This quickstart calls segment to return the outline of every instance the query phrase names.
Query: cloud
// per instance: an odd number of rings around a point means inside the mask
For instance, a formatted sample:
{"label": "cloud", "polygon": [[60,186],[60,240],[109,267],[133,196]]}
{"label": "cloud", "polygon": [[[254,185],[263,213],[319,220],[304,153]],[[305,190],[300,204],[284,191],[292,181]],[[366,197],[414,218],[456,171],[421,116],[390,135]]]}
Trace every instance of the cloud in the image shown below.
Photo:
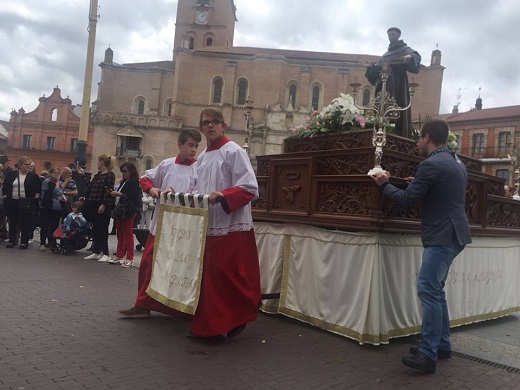
{"label": "cloud", "polygon": [[[520,24],[516,20],[520,12],[520,4],[515,0],[502,0],[495,2],[480,0],[436,0],[396,0],[389,2],[374,0],[256,0],[234,0],[237,7],[237,19],[234,45],[245,46],[379,55],[385,51],[388,44],[386,29],[391,26],[399,26],[403,32],[402,38],[422,55],[424,64],[429,64],[431,53],[437,46],[442,52],[442,63],[445,68],[441,106],[441,112],[448,112],[457,101],[459,87],[462,93],[460,111],[473,107],[480,86],[485,108],[520,104],[520,79],[517,65],[520,61],[520,53],[515,46],[520,34]],[[50,94],[54,86],[59,85],[64,96],[70,96],[75,104],[81,103],[88,33],[88,1],[26,0],[22,2],[6,2],[0,10],[0,45],[2,52],[0,59],[0,119],[8,119],[11,108],[31,110],[36,107],[40,96]],[[99,63],[103,60],[105,49],[110,46],[114,51],[114,61],[121,63],[171,60],[177,0],[150,0],[131,7],[126,0],[99,0],[99,19],[97,30],[93,82],[93,100],[97,91],[96,84],[100,79]]]}

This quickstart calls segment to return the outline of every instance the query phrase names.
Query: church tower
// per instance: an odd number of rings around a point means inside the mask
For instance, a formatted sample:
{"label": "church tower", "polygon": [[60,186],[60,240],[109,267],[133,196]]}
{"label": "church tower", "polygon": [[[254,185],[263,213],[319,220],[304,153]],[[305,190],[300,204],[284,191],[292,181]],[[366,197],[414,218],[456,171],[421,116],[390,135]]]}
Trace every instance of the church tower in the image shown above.
{"label": "church tower", "polygon": [[174,51],[180,48],[184,48],[192,50],[197,50],[208,46],[225,47],[233,47],[234,28],[236,20],[236,8],[234,4],[234,0],[178,0],[177,14],[174,44]]}

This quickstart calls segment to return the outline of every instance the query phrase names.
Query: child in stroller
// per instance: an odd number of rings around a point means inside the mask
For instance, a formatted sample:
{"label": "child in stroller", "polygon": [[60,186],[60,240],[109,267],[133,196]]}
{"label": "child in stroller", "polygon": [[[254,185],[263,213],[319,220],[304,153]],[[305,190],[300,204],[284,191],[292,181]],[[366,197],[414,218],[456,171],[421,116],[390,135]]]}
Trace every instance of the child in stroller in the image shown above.
{"label": "child in stroller", "polygon": [[62,225],[57,228],[53,235],[56,238],[60,238],[60,244],[56,244],[51,247],[51,252],[56,253],[71,254],[76,250],[84,248],[90,240],[92,235],[90,224],[83,216],[81,212],[82,202],[73,202],[71,207],[72,211],[64,220]]}

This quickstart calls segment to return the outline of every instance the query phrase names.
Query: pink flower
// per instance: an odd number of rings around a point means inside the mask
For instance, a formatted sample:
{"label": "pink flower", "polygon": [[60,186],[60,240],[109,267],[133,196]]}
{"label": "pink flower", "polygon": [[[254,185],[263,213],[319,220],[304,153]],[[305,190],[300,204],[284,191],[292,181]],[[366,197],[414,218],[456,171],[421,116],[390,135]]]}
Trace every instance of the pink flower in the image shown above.
{"label": "pink flower", "polygon": [[365,123],[365,118],[363,116],[359,115],[357,116],[355,116],[355,120],[360,123],[361,128],[365,128],[366,122]]}

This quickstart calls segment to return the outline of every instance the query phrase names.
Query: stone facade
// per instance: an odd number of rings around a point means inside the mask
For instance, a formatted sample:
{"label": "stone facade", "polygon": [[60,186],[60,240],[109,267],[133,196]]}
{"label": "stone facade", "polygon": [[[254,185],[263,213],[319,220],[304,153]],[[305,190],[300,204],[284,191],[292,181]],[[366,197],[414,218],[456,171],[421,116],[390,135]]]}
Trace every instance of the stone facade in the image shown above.
{"label": "stone facade", "polygon": [[[62,168],[75,161],[76,153],[75,146],[78,139],[80,119],[80,106],[74,106],[69,98],[62,98],[60,89],[56,86],[49,97],[43,96],[39,98],[39,105],[34,111],[26,112],[22,107],[17,111],[12,110],[9,122],[5,122],[8,132],[8,142],[6,153],[11,161],[12,167],[21,156],[27,156],[34,161],[37,173],[52,166]],[[89,127],[88,136],[87,160],[89,164],[91,154],[93,138],[93,129]]]}
{"label": "stone facade", "polygon": [[[102,69],[94,115],[95,134],[93,147],[97,154],[116,154],[120,161],[131,160],[136,162],[141,172],[161,160],[177,154],[176,137],[181,128],[198,128],[199,110],[209,107],[221,108],[228,123],[227,135],[241,146],[245,143],[246,130],[245,104],[250,103],[252,118],[248,142],[250,156],[281,153],[283,139],[290,135],[292,129],[303,124],[312,110],[320,109],[342,93],[350,93],[350,83],[362,83],[360,96],[373,97],[374,90],[364,76],[367,66],[378,59],[379,55],[366,55],[312,52],[233,46],[233,35],[236,18],[234,0],[178,0],[173,60],[148,63],[120,64],[114,63],[114,52],[108,48],[104,60],[100,65]],[[441,52],[434,50],[430,66],[422,66],[419,74],[410,76],[410,82],[418,83],[420,87],[413,101],[412,113],[415,118],[437,115],[439,110],[442,80],[444,69],[440,62]],[[132,136],[125,136],[120,131],[131,127]]]}

